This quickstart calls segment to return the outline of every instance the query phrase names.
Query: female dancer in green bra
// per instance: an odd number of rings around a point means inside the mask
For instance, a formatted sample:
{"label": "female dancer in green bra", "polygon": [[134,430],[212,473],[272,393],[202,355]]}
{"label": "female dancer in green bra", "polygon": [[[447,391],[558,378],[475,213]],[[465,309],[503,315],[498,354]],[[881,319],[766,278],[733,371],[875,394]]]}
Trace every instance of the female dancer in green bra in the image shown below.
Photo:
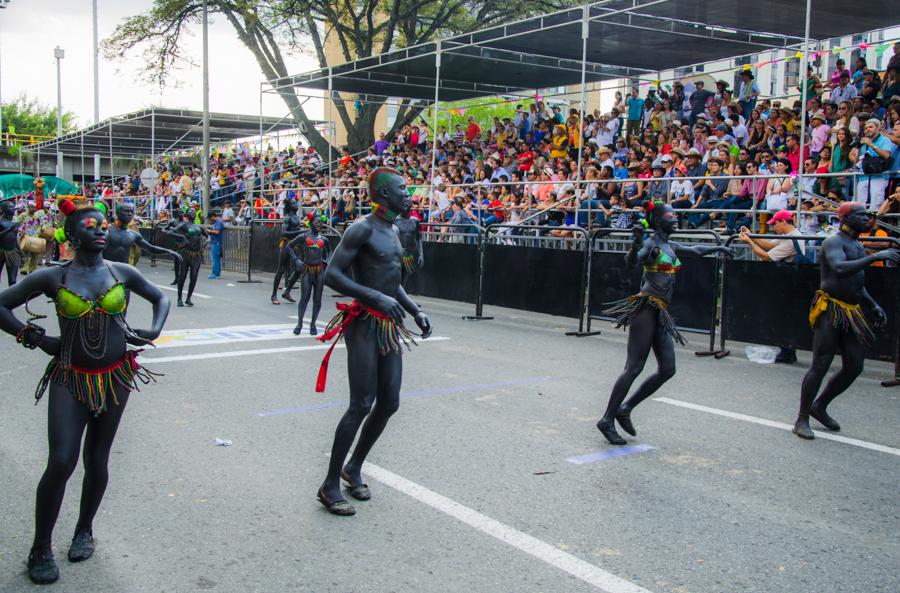
{"label": "female dancer in green bra", "polygon": [[[679,255],[702,256],[718,252],[730,257],[733,253],[730,248],[722,246],[684,246],[668,240],[677,227],[677,215],[671,207],[661,202],[651,202],[646,205],[647,214],[646,223],[654,232],[650,239],[644,240],[645,226],[635,226],[633,243],[626,256],[626,262],[630,267],[639,263],[644,267],[640,292],[625,299],[603,313],[616,316],[616,327],[628,327],[627,359],[625,369],[614,385],[605,414],[596,425],[610,444],[623,445],[627,443],[615,429],[615,420],[630,435],[637,436],[629,415],[633,408],[652,394],[676,373],[673,338],[682,344],[686,344],[667,309],[674,292],[675,276],[681,266]],[[658,364],[657,372],[647,378],[627,401],[623,402],[633,382],[642,371],[652,348]]]}
{"label": "female dancer in green bra", "polygon": [[[75,253],[74,260],[61,266],[47,268],[29,275],[22,281],[0,293],[0,329],[12,335],[26,348],[39,348],[52,357],[35,395],[37,401],[49,389],[48,425],[49,453],[48,464],[37,489],[35,538],[28,562],[29,577],[36,583],[50,583],[58,580],[58,569],[51,550],[51,536],[61,505],[67,481],[77,465],[82,437],[84,433],[84,478],[79,517],[67,558],[73,562],[87,560],[93,553],[92,521],[98,509],[108,482],[107,464],[117,428],[132,390],[153,380],[153,375],[139,366],[136,360],[137,350],[128,350],[127,344],[146,345],[159,336],[169,311],[169,301],[164,294],[130,265],[105,261],[102,256],[107,243],[108,226],[102,211],[90,206],[78,206],[67,200],[60,200],[60,210],[67,216],[63,230]],[[15,317],[13,311],[39,294],[54,300],[61,337],[50,337],[33,321],[41,317],[33,314],[30,322],[24,323]],[[153,328],[133,330],[124,319],[127,307],[126,290],[147,299],[153,306]]]}

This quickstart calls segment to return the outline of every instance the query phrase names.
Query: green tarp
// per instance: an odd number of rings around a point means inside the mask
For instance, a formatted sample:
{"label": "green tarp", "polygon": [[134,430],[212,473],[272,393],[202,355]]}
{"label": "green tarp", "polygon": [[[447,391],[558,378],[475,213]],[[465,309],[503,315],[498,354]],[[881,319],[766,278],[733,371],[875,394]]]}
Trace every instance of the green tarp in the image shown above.
{"label": "green tarp", "polygon": [[[12,174],[0,175],[0,189],[3,193],[4,199],[34,191],[33,177],[28,175]],[[54,176],[44,176],[45,184],[44,188],[45,196],[49,196],[50,192],[59,195],[69,195],[78,193],[78,188],[70,182]]]}

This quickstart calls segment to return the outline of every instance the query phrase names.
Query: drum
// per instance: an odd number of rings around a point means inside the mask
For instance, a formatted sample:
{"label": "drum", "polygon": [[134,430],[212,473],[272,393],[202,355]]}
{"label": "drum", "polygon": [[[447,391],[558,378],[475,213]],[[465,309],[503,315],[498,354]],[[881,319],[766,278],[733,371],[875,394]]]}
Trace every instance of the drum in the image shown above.
{"label": "drum", "polygon": [[41,254],[44,252],[46,245],[46,240],[40,237],[24,236],[20,243],[20,249],[24,252],[34,254]]}

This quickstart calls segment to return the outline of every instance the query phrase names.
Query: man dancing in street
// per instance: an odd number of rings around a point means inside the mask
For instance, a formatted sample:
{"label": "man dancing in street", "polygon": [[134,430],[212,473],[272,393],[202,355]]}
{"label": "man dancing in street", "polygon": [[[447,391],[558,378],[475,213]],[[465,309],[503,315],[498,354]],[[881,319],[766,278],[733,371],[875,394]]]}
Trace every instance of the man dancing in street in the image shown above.
{"label": "man dancing in street", "polygon": [[[863,370],[866,345],[874,338],[874,331],[860,309],[863,302],[872,309],[876,327],[886,324],[886,313],[868,293],[865,287],[865,269],[875,261],[889,261],[900,264],[900,251],[891,248],[868,256],[858,238],[860,233],[868,230],[868,216],[862,204],[848,201],[839,208],[840,230],[822,242],[820,264],[821,281],[808,318],[814,332],[812,364],[802,383],[800,411],[792,432],[803,439],[814,439],[809,423],[810,415],[830,430],[839,431],[841,426],[827,414],[827,406],[850,386]],[[840,350],[842,358],[842,368],[833,375],[820,395],[815,397],[836,353]]]}
{"label": "man dancing in street", "polygon": [[[432,329],[429,319],[401,286],[403,250],[394,221],[410,199],[402,176],[394,169],[378,168],[370,175],[369,184],[372,212],[348,227],[333,255],[323,281],[339,293],[355,298],[351,304],[338,303],[339,313],[328,325],[321,341],[336,340],[323,359],[316,388],[319,393],[324,390],[329,358],[337,342],[344,336],[347,346],[350,403],[336,429],[327,476],[317,494],[317,500],[333,514],[346,516],[355,514],[355,509],[341,496],[340,479],[347,483],[350,495],[358,500],[368,500],[371,494],[361,475],[363,462],[384,429],[390,416],[398,410],[402,373],[402,348],[414,342],[412,333],[402,325],[406,313],[412,315],[424,338],[431,336]],[[360,439],[348,462],[343,464],[362,424]]]}

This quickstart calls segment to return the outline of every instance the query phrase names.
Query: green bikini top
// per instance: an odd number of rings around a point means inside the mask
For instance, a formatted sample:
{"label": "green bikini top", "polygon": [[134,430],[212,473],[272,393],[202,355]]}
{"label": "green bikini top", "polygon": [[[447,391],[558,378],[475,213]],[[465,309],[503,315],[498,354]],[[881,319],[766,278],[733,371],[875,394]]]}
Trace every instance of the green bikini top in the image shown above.
{"label": "green bikini top", "polygon": [[680,269],[681,263],[676,255],[674,262],[667,253],[660,249],[654,263],[652,264],[643,266],[643,270],[646,272],[659,272],[671,274],[677,273]]}
{"label": "green bikini top", "polygon": [[95,301],[86,298],[65,286],[65,280],[67,269],[63,272],[62,284],[57,291],[55,302],[57,314],[62,317],[70,319],[77,319],[95,311],[111,316],[123,314],[127,307],[127,303],[125,285],[116,276],[111,267],[107,266],[116,283],[99,296]]}

